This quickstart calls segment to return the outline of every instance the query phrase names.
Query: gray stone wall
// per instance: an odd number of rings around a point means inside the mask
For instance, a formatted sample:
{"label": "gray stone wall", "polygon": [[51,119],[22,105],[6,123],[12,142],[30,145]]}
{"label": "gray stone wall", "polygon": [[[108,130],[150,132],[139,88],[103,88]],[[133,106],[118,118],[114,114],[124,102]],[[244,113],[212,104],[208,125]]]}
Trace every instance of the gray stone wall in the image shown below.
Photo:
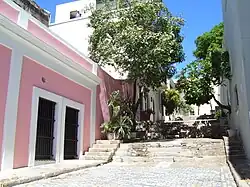
{"label": "gray stone wall", "polygon": [[50,17],[50,13],[49,13],[45,10],[41,8],[32,0],[11,0],[14,2],[23,9],[30,13],[30,14],[42,23],[47,26],[49,25]]}

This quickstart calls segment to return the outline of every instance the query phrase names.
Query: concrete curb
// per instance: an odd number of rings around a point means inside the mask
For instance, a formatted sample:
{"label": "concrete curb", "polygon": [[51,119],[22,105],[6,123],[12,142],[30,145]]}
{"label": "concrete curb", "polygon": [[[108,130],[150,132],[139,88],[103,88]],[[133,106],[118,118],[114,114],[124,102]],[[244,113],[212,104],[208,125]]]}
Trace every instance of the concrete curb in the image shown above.
{"label": "concrete curb", "polygon": [[102,163],[96,163],[90,164],[83,166],[72,168],[65,169],[59,170],[55,172],[47,173],[46,174],[37,176],[29,177],[21,179],[15,178],[17,179],[9,179],[11,180],[6,179],[6,181],[2,181],[0,184],[0,187],[7,187],[14,186],[27,183],[33,182],[39,180],[45,179],[58,176],[64,174],[76,171],[93,167],[97,167],[101,165],[106,164],[109,162],[105,161]]}
{"label": "concrete curb", "polygon": [[250,187],[247,183],[246,181],[242,180],[241,179],[241,178],[235,169],[230,161],[228,156],[229,154],[228,155],[228,150],[226,148],[226,142],[228,138],[228,137],[223,136],[224,147],[226,155],[226,161],[228,165],[232,175],[233,175],[234,179],[236,183],[237,187]]}

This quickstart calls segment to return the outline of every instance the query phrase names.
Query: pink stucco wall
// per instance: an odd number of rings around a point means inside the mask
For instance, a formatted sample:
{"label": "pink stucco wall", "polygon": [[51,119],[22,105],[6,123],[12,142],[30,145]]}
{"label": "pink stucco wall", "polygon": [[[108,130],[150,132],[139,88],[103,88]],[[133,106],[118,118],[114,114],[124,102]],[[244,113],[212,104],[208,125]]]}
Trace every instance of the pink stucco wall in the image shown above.
{"label": "pink stucco wall", "polygon": [[123,96],[127,96],[127,94],[132,95],[133,93],[132,84],[129,83],[121,80],[117,80],[111,77],[110,75],[100,68],[98,68],[97,73],[97,75],[101,78],[102,82],[101,83],[97,88],[97,92],[96,99],[97,99],[96,104],[96,139],[100,139],[101,135],[100,130],[100,124],[101,124],[105,121],[109,120],[109,110],[107,104],[110,95],[113,91],[120,90],[120,91]]}
{"label": "pink stucco wall", "polygon": [[64,55],[75,61],[79,63],[89,71],[92,71],[92,64],[91,64],[82,57],[58,40],[52,35],[47,32],[39,26],[33,22],[29,20],[28,25],[28,31],[43,41],[47,43],[52,46]]}
{"label": "pink stucco wall", "polygon": [[[9,74],[10,68],[11,56],[12,50],[0,44],[0,67],[1,65],[0,72],[0,112],[0,151],[1,153],[2,144],[3,130],[4,122],[5,108],[7,96],[8,86]],[[0,161],[2,155],[0,153]],[[0,168],[1,166],[1,161],[0,163]]]}
{"label": "pink stucco wall", "polygon": [[0,14],[4,15],[6,17],[12,21],[15,22],[17,22],[19,13],[19,11],[17,11],[17,10],[13,8],[5,2],[2,0],[0,0]]}
{"label": "pink stucco wall", "polygon": [[[65,97],[85,105],[84,122],[84,150],[87,150],[89,147],[90,111],[91,91],[50,70],[25,57],[22,70],[22,74],[20,86],[20,90],[18,107],[18,111],[16,133],[15,145],[14,166],[15,168],[20,167],[27,166],[28,161],[28,157],[29,135],[31,114],[32,96],[32,92],[33,86],[35,86]],[[42,81],[42,76],[47,80],[44,84]]]}

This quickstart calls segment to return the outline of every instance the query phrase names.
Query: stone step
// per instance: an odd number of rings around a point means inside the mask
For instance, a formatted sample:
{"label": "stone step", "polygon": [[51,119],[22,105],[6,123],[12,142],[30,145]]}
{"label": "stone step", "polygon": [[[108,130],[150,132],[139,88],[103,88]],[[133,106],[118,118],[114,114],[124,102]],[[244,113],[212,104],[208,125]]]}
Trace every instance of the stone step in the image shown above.
{"label": "stone step", "polygon": [[120,142],[120,140],[96,140],[96,144],[119,144]]}
{"label": "stone step", "polygon": [[113,148],[89,148],[89,152],[112,152],[116,149]]}
{"label": "stone step", "polygon": [[193,157],[192,155],[194,154],[190,153],[184,153],[186,152],[177,153],[171,152],[173,153],[169,152],[153,152],[149,153],[149,156],[154,157],[156,157],[168,156],[179,157],[188,157],[192,158]]}
{"label": "stone step", "polygon": [[245,151],[242,149],[237,149],[239,150],[233,149],[227,149],[226,152],[227,154],[231,153],[229,154],[245,154]]}
{"label": "stone step", "polygon": [[[154,152],[183,152],[188,151],[188,148],[182,147],[184,148],[180,147],[169,147],[153,148],[149,147],[151,148],[142,148],[143,151]],[[126,147],[122,147],[120,146],[118,151],[125,152],[128,150],[137,149],[137,148]]]}
{"label": "stone step", "polygon": [[108,156],[112,154],[112,152],[86,152],[85,155],[92,156]]}
{"label": "stone step", "polygon": [[242,142],[240,141],[228,141],[224,143],[226,144],[224,145],[229,146],[242,146]]}
{"label": "stone step", "polygon": [[120,162],[131,163],[135,163],[152,162],[176,162],[185,161],[189,160],[189,161],[193,159],[194,158],[188,157],[176,157],[170,156],[154,157],[125,157],[127,156],[123,157],[115,156],[113,158],[113,162]]}
{"label": "stone step", "polygon": [[100,156],[96,155],[84,155],[83,158],[85,160],[104,160],[108,161],[110,157],[110,155],[104,155]]}
{"label": "stone step", "polygon": [[186,152],[179,152],[181,153],[175,152],[166,152],[168,151],[162,152],[153,152],[143,153],[138,155],[137,153],[137,155],[132,152],[125,152],[117,151],[115,155],[118,156],[129,156],[133,157],[138,156],[143,156],[154,157],[169,156],[176,156],[181,157],[179,156],[188,157],[192,157],[192,153],[190,152],[184,153]]}
{"label": "stone step", "polygon": [[227,149],[244,149],[242,145],[235,145],[231,146],[227,145],[224,147]]}
{"label": "stone step", "polygon": [[94,143],[93,148],[111,148],[115,149],[120,145],[118,144],[95,144]]}
{"label": "stone step", "polygon": [[245,154],[240,154],[236,155],[228,155],[229,159],[246,159],[246,158]]}

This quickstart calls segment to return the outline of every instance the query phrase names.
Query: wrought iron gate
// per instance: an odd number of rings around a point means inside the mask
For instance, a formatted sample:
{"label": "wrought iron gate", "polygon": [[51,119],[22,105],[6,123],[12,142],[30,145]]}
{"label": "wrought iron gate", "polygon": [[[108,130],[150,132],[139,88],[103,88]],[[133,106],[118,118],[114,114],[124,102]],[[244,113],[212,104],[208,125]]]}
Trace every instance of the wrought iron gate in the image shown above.
{"label": "wrought iron gate", "polygon": [[78,116],[79,110],[68,107],[66,107],[65,127],[65,131],[64,148],[64,159],[75,159],[78,157],[77,153],[78,135],[78,129],[79,125],[78,124]]}
{"label": "wrought iron gate", "polygon": [[36,149],[36,151],[35,160],[47,160],[53,159],[53,150],[54,130],[54,126],[55,118],[54,120],[55,114],[55,107],[56,103],[42,98],[39,98],[38,114],[37,125]]}

